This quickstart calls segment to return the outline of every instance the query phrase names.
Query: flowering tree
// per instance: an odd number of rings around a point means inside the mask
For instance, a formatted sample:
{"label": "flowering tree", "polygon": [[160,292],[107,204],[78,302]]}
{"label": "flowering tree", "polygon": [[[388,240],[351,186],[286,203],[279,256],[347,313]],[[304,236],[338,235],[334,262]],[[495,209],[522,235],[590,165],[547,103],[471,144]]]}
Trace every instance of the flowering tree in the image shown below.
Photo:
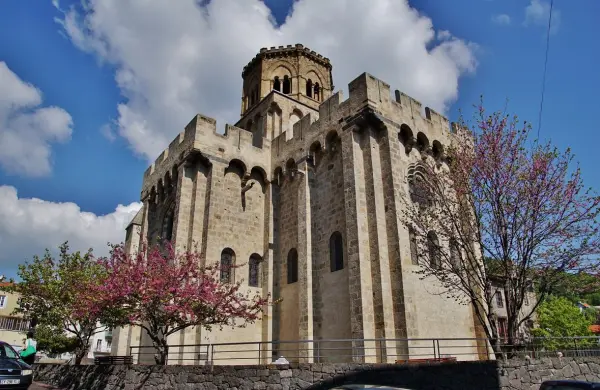
{"label": "flowering tree", "polygon": [[94,257],[91,249],[84,254],[78,252],[70,253],[68,243],[59,246],[60,256],[57,261],[47,249],[43,257],[35,256],[33,262],[19,265],[18,277],[22,280],[18,283],[10,283],[2,289],[20,294],[19,306],[15,310],[15,314],[22,314],[26,319],[35,320],[40,327],[52,329],[60,335],[67,334],[76,340],[70,342],[75,354],[75,364],[80,364],[87,353],[92,335],[104,331],[106,325],[112,324],[113,319],[111,307],[106,307],[103,311],[90,312],[86,309],[83,299],[87,291],[92,290],[102,284],[105,276],[104,268],[100,266]]}
{"label": "flowering tree", "polygon": [[[488,115],[481,104],[471,130],[463,121],[456,129],[454,140],[444,153],[445,163],[425,157],[409,177],[409,196],[405,196],[406,212],[403,218],[411,234],[413,258],[417,258],[422,278],[435,277],[441,286],[440,293],[464,303],[473,305],[474,311],[492,345],[499,349],[499,334],[492,306],[494,295],[492,280],[504,291],[509,344],[515,343],[519,327],[530,318],[538,305],[570,274],[584,272],[597,275],[597,256],[600,251],[597,220],[600,198],[584,187],[579,169],[569,169],[573,157],[569,149],[562,153],[549,144],[528,141],[530,126],[500,112]],[[533,281],[537,295],[536,301],[524,306]]]}
{"label": "flowering tree", "polygon": [[151,248],[143,245],[137,255],[132,256],[126,252],[123,245],[113,246],[110,257],[102,260],[108,276],[103,285],[88,293],[86,299],[88,310],[99,313],[104,311],[106,307],[115,307],[122,315],[122,324],[135,325],[144,329],[150,338],[156,351],[155,359],[157,364],[165,364],[168,352],[167,337],[172,334],[192,326],[202,326],[209,330],[213,326],[241,326],[259,319],[264,307],[269,301],[259,296],[250,297],[241,293],[239,283],[234,284],[221,282],[219,276],[220,269],[216,266],[201,266],[200,254],[194,251],[176,252],[170,244],[166,243],[163,249],[158,245]]}

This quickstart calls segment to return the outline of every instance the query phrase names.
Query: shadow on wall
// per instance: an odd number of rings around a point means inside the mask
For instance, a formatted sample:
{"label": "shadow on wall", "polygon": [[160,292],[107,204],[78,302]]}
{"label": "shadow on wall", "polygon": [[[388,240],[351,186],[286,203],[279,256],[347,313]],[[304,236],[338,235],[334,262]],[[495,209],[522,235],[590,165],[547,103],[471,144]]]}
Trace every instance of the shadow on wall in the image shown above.
{"label": "shadow on wall", "polygon": [[424,365],[388,365],[384,364],[370,365],[364,365],[360,369],[338,374],[314,384],[306,389],[313,390],[319,390],[334,389],[340,386],[346,386],[359,384],[395,387],[402,389],[421,390],[429,389],[462,390],[494,390],[501,389],[498,373],[498,368],[495,362],[489,361],[487,362],[467,362]]}

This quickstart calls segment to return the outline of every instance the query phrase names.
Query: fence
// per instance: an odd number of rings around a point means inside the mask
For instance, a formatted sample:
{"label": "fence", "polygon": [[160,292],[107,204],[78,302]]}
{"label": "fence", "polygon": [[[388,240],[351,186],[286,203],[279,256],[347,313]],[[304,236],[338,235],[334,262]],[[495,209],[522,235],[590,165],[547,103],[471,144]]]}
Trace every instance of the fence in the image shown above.
{"label": "fence", "polygon": [[[537,338],[512,344],[501,344],[497,353],[492,349],[487,339],[463,338],[405,339],[340,339],[292,341],[249,342],[227,343],[169,345],[167,351],[167,364],[197,365],[264,364],[272,363],[282,357],[289,362],[322,363],[341,363],[356,362],[379,363],[393,363],[397,361],[431,359],[437,360],[451,358],[458,360],[491,360],[499,358],[526,357],[537,358],[548,356],[557,356],[559,352],[564,356],[600,356],[600,337],[563,337],[561,338]],[[130,353],[135,364],[154,364],[155,349],[151,346],[130,346]]]}

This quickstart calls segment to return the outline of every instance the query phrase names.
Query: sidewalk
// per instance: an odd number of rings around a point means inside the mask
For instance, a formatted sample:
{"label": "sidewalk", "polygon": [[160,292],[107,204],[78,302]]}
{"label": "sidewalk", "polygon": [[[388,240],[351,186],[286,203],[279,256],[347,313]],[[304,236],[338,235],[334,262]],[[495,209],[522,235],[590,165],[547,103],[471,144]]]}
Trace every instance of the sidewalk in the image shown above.
{"label": "sidewalk", "polygon": [[41,383],[35,381],[29,389],[30,390],[62,390],[59,388],[55,387]]}

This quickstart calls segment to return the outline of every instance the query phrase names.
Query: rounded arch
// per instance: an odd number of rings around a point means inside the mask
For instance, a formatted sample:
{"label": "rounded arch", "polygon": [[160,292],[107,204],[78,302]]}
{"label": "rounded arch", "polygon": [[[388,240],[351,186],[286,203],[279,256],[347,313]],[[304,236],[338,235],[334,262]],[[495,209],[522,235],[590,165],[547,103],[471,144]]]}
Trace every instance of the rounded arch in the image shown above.
{"label": "rounded arch", "polygon": [[286,165],[286,173],[289,177],[293,178],[296,170],[297,170],[297,164],[293,158],[291,158],[287,160]]}
{"label": "rounded arch", "polygon": [[294,108],[290,114],[288,124],[289,122],[289,131],[293,131],[293,125],[299,121],[304,115],[298,108]]}
{"label": "rounded arch", "polygon": [[306,90],[305,92],[306,96],[311,97],[312,97],[312,95],[313,83],[311,78],[309,78],[306,83]]}
{"label": "rounded arch", "polygon": [[416,139],[417,143],[417,149],[421,152],[423,152],[427,150],[429,146],[429,140],[425,134],[421,132],[420,131],[417,135]]}
{"label": "rounded arch", "polygon": [[233,272],[235,264],[235,253],[232,248],[227,247],[222,250],[221,254],[219,270],[220,272],[220,278],[221,282],[226,283],[233,283]]}
{"label": "rounded arch", "polygon": [[298,254],[297,249],[293,248],[288,252],[287,261],[287,283],[290,284],[294,283],[298,281]]}
{"label": "rounded arch", "polygon": [[434,140],[432,144],[432,153],[435,159],[441,159],[443,156],[444,152],[444,148],[442,144],[437,140]]}
{"label": "rounded arch", "polygon": [[313,66],[309,66],[309,67],[304,69],[304,72],[305,78],[309,78],[312,79],[314,86],[314,83],[318,83],[323,86],[323,80],[324,80],[328,79],[323,75],[319,69]]}
{"label": "rounded arch", "polygon": [[278,60],[270,65],[264,72],[263,74],[268,76],[270,80],[273,79],[277,76],[281,81],[286,74],[290,77],[294,76],[296,72],[293,72],[294,66],[291,62],[283,60]]}
{"label": "rounded arch", "polygon": [[165,198],[164,189],[163,180],[164,179],[160,178],[157,183],[157,201],[158,203],[162,202]]}
{"label": "rounded arch", "polygon": [[326,139],[326,148],[328,152],[336,152],[341,144],[341,140],[337,132],[338,131],[332,130],[327,134]]}
{"label": "rounded arch", "polygon": [[247,170],[246,166],[244,162],[238,159],[232,159],[229,163],[228,167],[225,170],[225,174],[229,173],[233,173],[237,174],[240,178],[244,177],[247,171]]}
{"label": "rounded arch", "polygon": [[285,75],[283,78],[282,89],[282,93],[285,94],[291,94],[292,92],[292,80],[291,76]]}
{"label": "rounded arch", "polygon": [[283,169],[280,167],[276,167],[274,171],[272,181],[276,183],[277,185],[281,185],[282,184],[283,176]]}
{"label": "rounded arch", "polygon": [[263,260],[261,256],[256,253],[252,253],[254,254],[250,255],[248,266],[248,285],[251,287],[259,287],[261,284],[261,271],[260,273],[261,264]]}
{"label": "rounded arch", "polygon": [[279,77],[280,76],[275,76],[273,80],[273,85],[272,89],[277,91],[280,92],[281,92],[281,81]]}
{"label": "rounded arch", "polygon": [[422,206],[428,205],[430,200],[430,192],[427,185],[429,172],[424,164],[420,163],[414,163],[409,165],[407,172],[407,178],[409,189],[409,194],[412,201],[421,205]]}
{"label": "rounded arch", "polygon": [[320,141],[316,140],[311,145],[309,149],[309,158],[311,159],[313,166],[317,166],[320,161],[320,160],[322,153],[322,147]]}
{"label": "rounded arch", "polygon": [[266,171],[261,167],[257,166],[255,166],[251,169],[250,173],[250,177],[254,180],[259,183],[263,192],[266,190],[266,186],[268,182]]}
{"label": "rounded arch", "polygon": [[400,142],[404,145],[408,147],[409,143],[411,148],[414,136],[412,129],[406,124],[402,124],[400,128],[399,137]]}

